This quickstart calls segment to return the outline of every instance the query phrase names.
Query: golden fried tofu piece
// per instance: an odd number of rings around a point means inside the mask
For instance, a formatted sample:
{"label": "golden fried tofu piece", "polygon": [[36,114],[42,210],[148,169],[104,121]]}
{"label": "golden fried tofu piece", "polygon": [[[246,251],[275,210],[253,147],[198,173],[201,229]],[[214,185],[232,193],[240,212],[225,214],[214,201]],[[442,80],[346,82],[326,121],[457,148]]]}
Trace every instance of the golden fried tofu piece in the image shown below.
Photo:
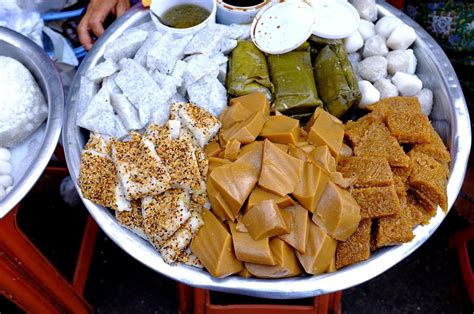
{"label": "golden fried tofu piece", "polygon": [[356,180],[354,184],[355,187],[389,186],[394,184],[392,171],[386,158],[385,157],[367,156],[352,156],[354,157],[345,158],[340,161],[336,170],[340,171],[345,178],[355,178]]}
{"label": "golden fried tofu piece", "polygon": [[372,218],[377,218],[389,216],[399,213],[401,209],[400,203],[394,185],[383,187],[355,188],[350,191],[352,195],[360,206],[361,219]]}
{"label": "golden fried tofu piece", "polygon": [[401,209],[400,213],[395,215],[378,219],[377,225],[375,229],[375,240],[377,248],[385,246],[395,245],[409,242],[414,238],[412,227],[413,223],[412,221],[411,210],[406,206]]}
{"label": "golden fried tofu piece", "polygon": [[370,257],[370,247],[371,231],[372,219],[364,219],[361,220],[357,229],[352,235],[352,236],[345,241],[338,241],[335,258],[335,266],[337,270],[344,267],[361,261],[366,260]]}
{"label": "golden fried tofu piece", "polygon": [[391,166],[404,167],[408,167],[410,162],[409,158],[405,153],[395,138],[391,135],[389,130],[383,123],[375,122],[369,128],[358,144],[355,145],[354,150],[354,156],[372,156],[385,157]]}
{"label": "golden fried tofu piece", "polygon": [[430,142],[431,138],[431,131],[432,127],[430,121],[423,113],[399,112],[392,112],[386,116],[387,125],[392,135],[396,138],[399,143],[407,144],[424,143]]}
{"label": "golden fried tofu piece", "polygon": [[447,194],[446,190],[447,184],[447,177],[448,173],[444,167],[431,157],[422,153],[411,152],[409,154],[413,161],[413,169],[408,180],[410,187],[422,193],[432,202],[439,205],[443,210],[447,211]]}
{"label": "golden fried tofu piece", "polygon": [[144,239],[148,239],[144,231],[143,218],[141,206],[141,201],[131,201],[131,205],[132,211],[116,211],[115,214],[117,220],[119,224],[133,232]]}

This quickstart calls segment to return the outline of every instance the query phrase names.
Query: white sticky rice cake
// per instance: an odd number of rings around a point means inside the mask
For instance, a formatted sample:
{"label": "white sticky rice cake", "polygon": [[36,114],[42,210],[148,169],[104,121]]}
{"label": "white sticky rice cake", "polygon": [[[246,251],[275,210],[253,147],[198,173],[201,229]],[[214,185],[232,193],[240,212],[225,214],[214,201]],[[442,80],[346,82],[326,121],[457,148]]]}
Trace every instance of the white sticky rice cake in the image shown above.
{"label": "white sticky rice cake", "polygon": [[177,189],[171,189],[157,196],[151,197],[150,195],[142,199],[142,213],[144,229],[146,235],[150,242],[158,249],[162,247],[165,243],[191,216],[189,192],[188,194],[185,190]]}
{"label": "white sticky rice cake", "polygon": [[112,143],[112,158],[117,169],[120,180],[124,187],[127,199],[130,200],[136,200],[148,196],[158,195],[170,188],[170,174],[158,155],[152,142],[146,138],[142,137],[137,133],[132,132],[130,141],[126,142],[122,142],[114,140]]}
{"label": "white sticky rice cake", "polygon": [[138,116],[138,112],[136,108],[129,102],[125,95],[121,94],[111,94],[111,102],[112,106],[117,113],[120,119],[125,127],[128,131],[141,129],[143,126],[140,121]]}
{"label": "white sticky rice cake", "polygon": [[152,117],[153,113],[161,113],[162,119],[159,121],[163,123],[167,120],[169,113],[168,97],[160,92],[160,88],[147,71],[142,66],[132,59],[124,59],[119,62],[121,70],[115,79],[115,81],[120,88],[131,103],[138,109],[140,121],[142,125],[147,125]]}
{"label": "white sticky rice cake", "polygon": [[198,257],[193,254],[189,246],[188,248],[181,253],[178,258],[178,262],[180,262],[185,264],[191,266],[199,268],[203,268],[204,267],[198,258]]}
{"label": "white sticky rice cake", "polygon": [[108,90],[110,95],[118,94],[122,94],[122,92],[120,88],[118,86],[115,81],[115,79],[118,74],[118,72],[117,72],[113,74],[112,75],[105,78],[104,79],[102,83],[102,87],[104,87]]}
{"label": "white sticky rice cake", "polygon": [[157,70],[165,74],[171,74],[173,71],[178,60],[183,59],[184,55],[184,50],[193,36],[189,35],[178,39],[175,39],[171,33],[167,33],[162,36],[155,46],[150,49],[147,56],[147,68],[151,71]]}
{"label": "white sticky rice cake", "polygon": [[183,78],[185,87],[189,87],[194,83],[204,77],[207,76],[217,77],[219,73],[219,65],[212,60],[208,55],[194,55],[185,59],[187,64],[184,74]]}
{"label": "white sticky rice cake", "polygon": [[77,105],[78,103],[77,110],[77,117],[79,118],[87,107],[92,99],[97,93],[99,90],[99,85],[96,83],[90,80],[85,76],[81,76],[80,83],[79,91],[76,97],[77,97]]}
{"label": "white sticky rice cake", "polygon": [[93,132],[81,155],[81,167],[78,180],[81,191],[84,197],[100,205],[108,207],[118,211],[130,211],[131,207],[130,202],[126,201],[124,189],[118,178],[115,166],[109,154],[110,148],[110,139]]}
{"label": "white sticky rice cake", "polygon": [[205,109],[215,116],[218,117],[223,111],[227,106],[227,90],[220,82],[216,77],[206,76],[187,87],[187,94],[189,97],[189,101],[195,104],[200,107]]}
{"label": "white sticky rice cake", "polygon": [[148,239],[145,233],[144,229],[142,212],[141,207],[141,201],[132,201],[131,204],[131,211],[116,211],[115,214],[117,221],[124,227],[128,229],[136,234],[142,238],[146,240]]}
{"label": "white sticky rice cake", "polygon": [[249,39],[250,37],[251,29],[251,25],[249,24],[232,24],[228,26],[227,25],[226,33],[226,37],[230,39],[238,40],[242,40]]}
{"label": "white sticky rice cake", "polygon": [[144,43],[143,44],[139,49],[135,55],[133,59],[138,63],[143,66],[146,66],[147,56],[150,49],[156,45],[157,45],[162,35],[159,31],[154,31],[149,33]]}
{"label": "white sticky rice cake", "polygon": [[107,45],[104,52],[104,58],[116,62],[124,58],[130,58],[134,57],[137,52],[144,42],[148,34],[148,32],[141,29],[137,29],[125,33],[114,41]]}
{"label": "white sticky rice cake", "polygon": [[113,74],[119,70],[119,66],[118,65],[115,61],[108,59],[106,59],[106,60],[98,64],[94,67],[88,70],[85,75],[88,79],[94,82],[99,83],[105,78]]}
{"label": "white sticky rice cake", "polygon": [[95,132],[102,134],[110,135],[119,138],[127,135],[127,131],[117,115],[115,115],[114,110],[110,102],[110,98],[109,93],[106,87],[102,87],[96,95],[92,99],[79,118],[77,124],[82,127]]}
{"label": "white sticky rice cake", "polygon": [[184,50],[184,55],[201,54],[205,54],[212,55],[220,51],[221,43],[223,39],[227,32],[226,28],[216,24],[211,24],[198,32],[192,39],[189,43]]}

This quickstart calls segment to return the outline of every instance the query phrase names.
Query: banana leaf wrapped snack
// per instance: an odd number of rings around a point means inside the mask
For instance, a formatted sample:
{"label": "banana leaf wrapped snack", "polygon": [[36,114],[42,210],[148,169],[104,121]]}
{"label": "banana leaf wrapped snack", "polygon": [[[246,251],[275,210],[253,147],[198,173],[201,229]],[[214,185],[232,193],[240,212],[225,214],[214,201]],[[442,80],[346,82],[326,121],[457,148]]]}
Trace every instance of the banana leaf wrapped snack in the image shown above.
{"label": "banana leaf wrapped snack", "polygon": [[241,96],[256,92],[263,92],[267,97],[267,99],[271,99],[274,88],[272,82],[271,82],[265,55],[250,41],[239,41],[237,47],[234,48],[229,59],[229,69],[226,80],[226,85],[228,90],[228,94],[235,96]]}
{"label": "banana leaf wrapped snack", "polygon": [[303,116],[312,114],[317,107],[322,106],[323,102],[319,99],[314,78],[313,70],[311,62],[311,57],[309,44],[301,46],[299,49],[280,55],[269,55],[268,60],[272,82],[275,84],[275,97],[272,109],[280,112],[286,115],[294,115]]}
{"label": "banana leaf wrapped snack", "polygon": [[346,53],[342,45],[339,44],[335,45],[328,45],[323,48],[314,61],[314,75],[318,93],[326,108],[333,116],[340,117],[353,106],[357,105],[361,99],[361,95],[355,75]]}

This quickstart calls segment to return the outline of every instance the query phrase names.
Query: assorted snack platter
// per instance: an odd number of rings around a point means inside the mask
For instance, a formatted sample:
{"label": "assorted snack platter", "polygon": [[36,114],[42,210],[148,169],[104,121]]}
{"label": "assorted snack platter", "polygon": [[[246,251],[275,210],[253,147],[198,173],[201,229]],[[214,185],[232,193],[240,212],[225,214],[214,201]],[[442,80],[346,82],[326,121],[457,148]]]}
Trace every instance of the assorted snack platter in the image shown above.
{"label": "assorted snack platter", "polygon": [[[440,134],[449,141],[450,155],[422,109],[427,107],[420,98],[400,97],[376,99],[360,86],[359,75],[366,79],[376,71],[362,66],[345,53],[352,44],[313,38],[293,51],[280,55],[265,55],[248,39],[250,32],[245,25],[209,25],[196,34],[179,37],[155,32],[146,9],[135,7],[107,31],[80,67],[71,91],[64,139],[68,166],[87,207],[104,231],[125,250],[148,266],[174,279],[196,286],[257,296],[297,298],[340,290],[376,276],[408,255],[426,240],[446,215],[438,206],[448,211],[461,185],[469,149],[458,146],[459,136],[471,137],[458,129],[469,128],[465,105],[455,108],[453,97],[464,102],[459,87],[446,85],[438,65],[420,61],[427,56],[437,62],[446,58],[430,37],[404,16],[397,14],[416,31],[418,38],[412,48],[419,61],[417,73],[426,86],[436,91],[431,119],[436,130],[449,117],[449,134]],[[369,98],[374,100],[361,105],[372,111],[362,118],[343,124],[339,119],[350,108]],[[392,79],[398,93],[413,97],[422,89],[396,74]],[[389,9],[378,5],[380,16],[393,16]],[[367,50],[381,50],[366,41],[362,54]],[[392,38],[389,45],[408,45]],[[387,87],[390,81],[374,85],[380,89]],[[388,79],[386,73],[372,80]],[[401,69],[394,60],[392,69]],[[97,204],[114,209],[114,213]]]}

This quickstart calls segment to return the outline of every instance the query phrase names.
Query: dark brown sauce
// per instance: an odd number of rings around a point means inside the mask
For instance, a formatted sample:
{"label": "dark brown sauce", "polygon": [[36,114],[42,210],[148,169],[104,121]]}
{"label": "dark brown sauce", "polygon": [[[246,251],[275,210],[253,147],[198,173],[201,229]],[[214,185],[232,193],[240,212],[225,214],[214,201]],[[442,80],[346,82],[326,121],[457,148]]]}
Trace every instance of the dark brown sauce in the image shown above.
{"label": "dark brown sauce", "polygon": [[241,7],[248,7],[255,6],[264,2],[264,0],[223,0],[224,3],[234,6]]}

